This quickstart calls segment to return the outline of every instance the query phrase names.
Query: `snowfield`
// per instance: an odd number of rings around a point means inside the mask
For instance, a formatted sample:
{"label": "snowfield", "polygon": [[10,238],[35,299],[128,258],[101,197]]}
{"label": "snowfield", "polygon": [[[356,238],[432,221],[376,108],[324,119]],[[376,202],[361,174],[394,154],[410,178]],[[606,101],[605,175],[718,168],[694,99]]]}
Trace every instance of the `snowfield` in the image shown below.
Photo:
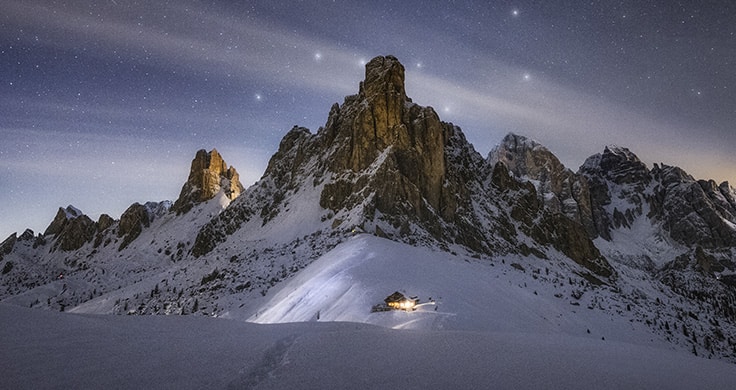
{"label": "snowfield", "polygon": [[159,316],[131,317],[67,314],[0,305],[1,362],[0,389],[94,388],[199,389],[203,388],[256,389],[385,389],[390,388],[413,389],[502,388],[527,389],[646,389],[657,388],[680,389],[731,389],[736,381],[736,366],[657,348],[598,339],[524,332],[395,330],[355,323],[305,323],[262,325],[222,319],[187,316]]}
{"label": "snowfield", "polygon": [[[119,316],[61,313],[0,304],[0,388],[119,388],[346,389],[510,388],[519,389],[651,389],[732,389],[736,383],[736,365],[695,356],[669,342],[643,322],[641,313],[625,310],[626,302],[606,286],[592,288],[576,277],[568,262],[531,258],[477,259],[394,242],[360,233],[341,244],[268,292],[255,307],[231,305],[218,319],[199,316]],[[395,291],[419,297],[421,306],[414,312],[395,311],[374,313],[369,309]],[[623,289],[638,287],[622,280]]]}
{"label": "snowfield", "polygon": [[[248,321],[260,323],[278,323],[320,320],[368,323],[396,329],[435,329],[546,332],[563,331],[578,334],[586,333],[586,329],[601,331],[600,321],[608,336],[608,317],[589,319],[590,314],[569,303],[569,295],[563,299],[554,297],[553,287],[528,276],[534,268],[555,267],[535,258],[510,257],[505,263],[454,256],[448,253],[407,245],[365,234],[361,234],[348,240],[317,260],[286,283]],[[382,313],[371,313],[369,309],[375,304],[379,304],[394,291],[419,298],[421,306],[415,312],[394,311]],[[511,262],[526,268],[523,272],[513,267]]]}

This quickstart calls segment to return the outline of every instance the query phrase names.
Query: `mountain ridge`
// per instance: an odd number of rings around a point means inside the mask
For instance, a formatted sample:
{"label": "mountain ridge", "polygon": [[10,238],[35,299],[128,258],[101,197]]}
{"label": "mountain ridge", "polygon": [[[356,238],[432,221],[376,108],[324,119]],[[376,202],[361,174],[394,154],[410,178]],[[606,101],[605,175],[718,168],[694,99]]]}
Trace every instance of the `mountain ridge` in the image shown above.
{"label": "mountain ridge", "polygon": [[[682,309],[662,313],[658,321],[685,323],[682,313],[711,318],[697,345],[727,359],[736,333],[734,245],[736,241],[736,191],[728,184],[694,179],[679,168],[655,165],[651,170],[626,148],[610,146],[587,159],[576,173],[566,167],[544,145],[511,132],[485,158],[468,142],[459,126],[441,121],[434,109],[416,104],[405,94],[403,65],[393,56],[379,56],[368,62],[358,93],[331,107],[326,124],[315,132],[296,126],[285,135],[259,181],[244,190],[235,169],[227,166],[217,150],[197,152],[178,200],[131,205],[117,221],[105,215],[95,222],[74,207],[61,208],[44,234],[13,234],[0,244],[1,279],[0,300],[31,307],[123,314],[194,314],[253,313],[263,298],[356,234],[367,233],[413,246],[420,246],[492,266],[512,260],[517,271],[550,284],[579,283],[590,287],[590,294],[609,294],[594,290],[634,294],[621,300],[640,306],[642,319],[666,299],[686,299]],[[682,345],[684,341],[663,328],[656,331]],[[644,278],[651,284],[641,287],[636,278]],[[542,271],[560,276],[542,278]]]}

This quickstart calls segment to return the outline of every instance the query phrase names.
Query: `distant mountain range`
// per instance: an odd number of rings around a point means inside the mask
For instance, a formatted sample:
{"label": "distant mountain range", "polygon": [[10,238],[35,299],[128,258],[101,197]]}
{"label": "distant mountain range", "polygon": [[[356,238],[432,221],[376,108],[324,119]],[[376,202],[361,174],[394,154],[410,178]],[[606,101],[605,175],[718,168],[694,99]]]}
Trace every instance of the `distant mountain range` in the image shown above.
{"label": "distant mountain range", "polygon": [[[434,109],[416,104],[405,94],[403,65],[391,55],[370,60],[358,93],[331,107],[326,125],[315,132],[296,126],[285,135],[260,180],[245,190],[236,172],[217,151],[198,150],[178,200],[133,204],[116,220],[104,214],[95,222],[73,206],[61,208],[44,233],[25,232],[11,235],[0,244],[0,301],[21,306],[90,313],[135,314],[202,314],[256,320],[257,315],[280,305],[272,299],[300,279],[304,294],[320,294],[318,272],[304,273],[315,260],[335,255],[334,249],[357,235],[368,234],[494,268],[500,264],[525,275],[504,288],[512,295],[527,279],[544,285],[562,311],[579,305],[582,294],[587,294],[585,305],[608,316],[646,323],[647,332],[691,353],[736,361],[736,192],[729,184],[695,179],[681,169],[661,164],[650,169],[625,147],[611,146],[588,158],[576,173],[566,167],[547,148],[524,136],[509,134],[485,158],[474,149],[458,126],[441,121]],[[268,314],[274,321],[340,319],[392,326],[391,318],[349,315],[335,303],[311,299],[307,315]],[[420,260],[404,272],[417,271],[412,280],[423,280]],[[487,284],[503,275],[489,270]],[[472,299],[489,301],[495,297],[482,295]]]}

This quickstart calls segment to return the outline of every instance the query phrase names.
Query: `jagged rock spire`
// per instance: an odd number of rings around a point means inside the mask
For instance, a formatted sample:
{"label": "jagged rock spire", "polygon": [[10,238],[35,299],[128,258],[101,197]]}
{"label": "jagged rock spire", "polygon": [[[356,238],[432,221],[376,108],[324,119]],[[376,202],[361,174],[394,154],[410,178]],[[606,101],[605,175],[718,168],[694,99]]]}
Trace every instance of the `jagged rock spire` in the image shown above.
{"label": "jagged rock spire", "polygon": [[326,127],[322,131],[329,146],[339,145],[330,160],[330,170],[337,172],[348,170],[359,172],[369,167],[388,147],[392,148],[387,157],[395,163],[398,173],[421,193],[414,197],[415,206],[420,207],[420,198],[424,198],[437,210],[441,210],[442,186],[446,171],[445,162],[445,139],[452,126],[445,126],[431,107],[422,107],[413,103],[406,95],[404,83],[404,67],[394,56],[378,56],[366,64],[365,80],[361,82],[359,95],[347,96],[342,106],[333,106]]}
{"label": "jagged rock spire", "polygon": [[[202,228],[191,251],[195,257],[206,254],[246,222],[260,218],[260,227],[272,223],[307,223],[338,231],[357,227],[384,237],[405,238],[410,241],[435,239],[444,244],[461,245],[481,253],[515,252],[545,256],[543,252],[519,242],[518,235],[525,234],[543,246],[551,245],[601,276],[611,276],[610,268],[587,236],[582,226],[537,207],[528,212],[528,225],[519,231],[503,210],[516,203],[521,192],[528,195],[527,203],[538,205],[537,194],[531,184],[518,191],[505,191],[487,183],[493,167],[476,152],[457,126],[442,122],[433,108],[416,105],[405,95],[404,68],[394,56],[381,56],[373,59],[366,65],[365,80],[361,82],[358,94],[347,96],[341,105],[333,105],[325,126],[313,135],[306,128],[295,127],[286,135],[270,161],[261,181],[247,190],[246,197],[235,202]],[[293,212],[294,193],[303,199],[318,193],[322,214],[308,223]],[[544,224],[534,225],[541,217]]]}
{"label": "jagged rock spire", "polygon": [[87,242],[91,241],[97,229],[96,224],[87,216],[78,209],[70,205],[66,208],[59,208],[55,218],[45,231],[43,236],[55,235],[55,243],[53,249],[60,248],[64,251],[69,251],[78,249]]}
{"label": "jagged rock spire", "polygon": [[215,148],[211,152],[201,149],[196,154],[192,162],[189,177],[172,209],[179,214],[184,213],[191,209],[193,205],[212,199],[221,189],[230,200],[235,199],[243,191],[243,187],[239,180],[239,175],[233,166],[229,167]]}
{"label": "jagged rock spire", "polygon": [[[453,141],[461,147],[467,144],[460,129],[450,124],[441,122],[433,108],[416,105],[406,95],[404,83],[404,67],[394,56],[378,56],[369,61],[357,94],[346,97],[343,103],[332,105],[326,125],[315,134],[311,134],[307,129],[295,126],[283,139],[276,154],[273,155],[259,185],[253,187],[253,192],[268,191],[265,195],[248,194],[252,197],[266,199],[268,204],[256,206],[265,223],[276,217],[280,212],[280,203],[292,190],[305,186],[304,177],[314,176],[308,183],[320,184],[320,206],[334,215],[360,215],[360,218],[335,218],[332,227],[379,224],[375,219],[379,215],[396,216],[391,228],[399,226],[408,228],[410,221],[421,220],[423,225],[430,225],[434,235],[443,235],[440,219],[452,220],[459,206],[459,194],[466,192],[464,183],[454,180],[446,183],[447,171],[446,146]],[[237,202],[218,216],[217,220],[204,227],[193,250],[194,255],[200,255],[212,249],[216,241],[224,239],[224,235],[217,232],[217,225],[237,226],[253,213],[234,210],[242,203]],[[322,178],[330,178],[330,182],[322,183]]]}
{"label": "jagged rock spire", "polygon": [[60,207],[54,219],[44,232],[44,235],[56,235],[62,232],[68,221],[74,219],[83,215],[83,213],[78,209],[71,205],[70,205],[65,208]]}
{"label": "jagged rock spire", "polygon": [[359,171],[368,167],[383,150],[391,145],[408,146],[411,142],[408,125],[409,118],[405,115],[412,105],[411,100],[407,98],[404,85],[404,67],[394,56],[379,56],[366,63],[365,80],[360,83],[359,94],[347,97],[341,106],[333,106],[324,132],[330,144],[347,143],[345,147],[337,153],[333,170],[349,169]]}
{"label": "jagged rock spire", "polygon": [[645,186],[649,181],[649,171],[644,163],[632,152],[626,148],[613,145],[609,145],[604,148],[603,153],[595,154],[587,159],[581,168],[581,172],[588,175],[601,174],[605,175],[608,179],[615,183],[621,184],[628,183],[641,183]]}
{"label": "jagged rock spire", "polygon": [[405,68],[396,57],[389,55],[376,57],[366,64],[365,75],[364,81],[360,83],[360,95],[369,98],[385,94],[390,94],[396,96],[400,102],[407,100],[405,89]]}

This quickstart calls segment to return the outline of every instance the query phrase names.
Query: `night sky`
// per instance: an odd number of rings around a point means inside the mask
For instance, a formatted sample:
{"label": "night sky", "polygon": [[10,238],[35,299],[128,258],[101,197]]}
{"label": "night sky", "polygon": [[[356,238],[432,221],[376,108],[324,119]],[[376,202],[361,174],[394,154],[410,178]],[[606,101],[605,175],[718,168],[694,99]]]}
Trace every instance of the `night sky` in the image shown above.
{"label": "night sky", "polygon": [[528,136],[544,144],[574,171],[591,155],[612,144],[628,147],[649,165],[657,161],[681,167],[696,177],[736,182],[736,4],[731,1],[372,1],[62,1],[4,0],[0,3],[0,239],[29,227],[37,233],[47,228],[59,206],[75,205],[95,220],[103,212],[117,218],[133,202],[176,200],[196,150],[216,148],[238,171],[246,187],[259,178],[283,135],[295,124],[316,130],[325,123],[331,105],[358,91],[366,62],[377,55],[394,54],[406,67],[407,94],[418,104],[433,106],[443,120],[457,124],[484,157],[509,131]]}

